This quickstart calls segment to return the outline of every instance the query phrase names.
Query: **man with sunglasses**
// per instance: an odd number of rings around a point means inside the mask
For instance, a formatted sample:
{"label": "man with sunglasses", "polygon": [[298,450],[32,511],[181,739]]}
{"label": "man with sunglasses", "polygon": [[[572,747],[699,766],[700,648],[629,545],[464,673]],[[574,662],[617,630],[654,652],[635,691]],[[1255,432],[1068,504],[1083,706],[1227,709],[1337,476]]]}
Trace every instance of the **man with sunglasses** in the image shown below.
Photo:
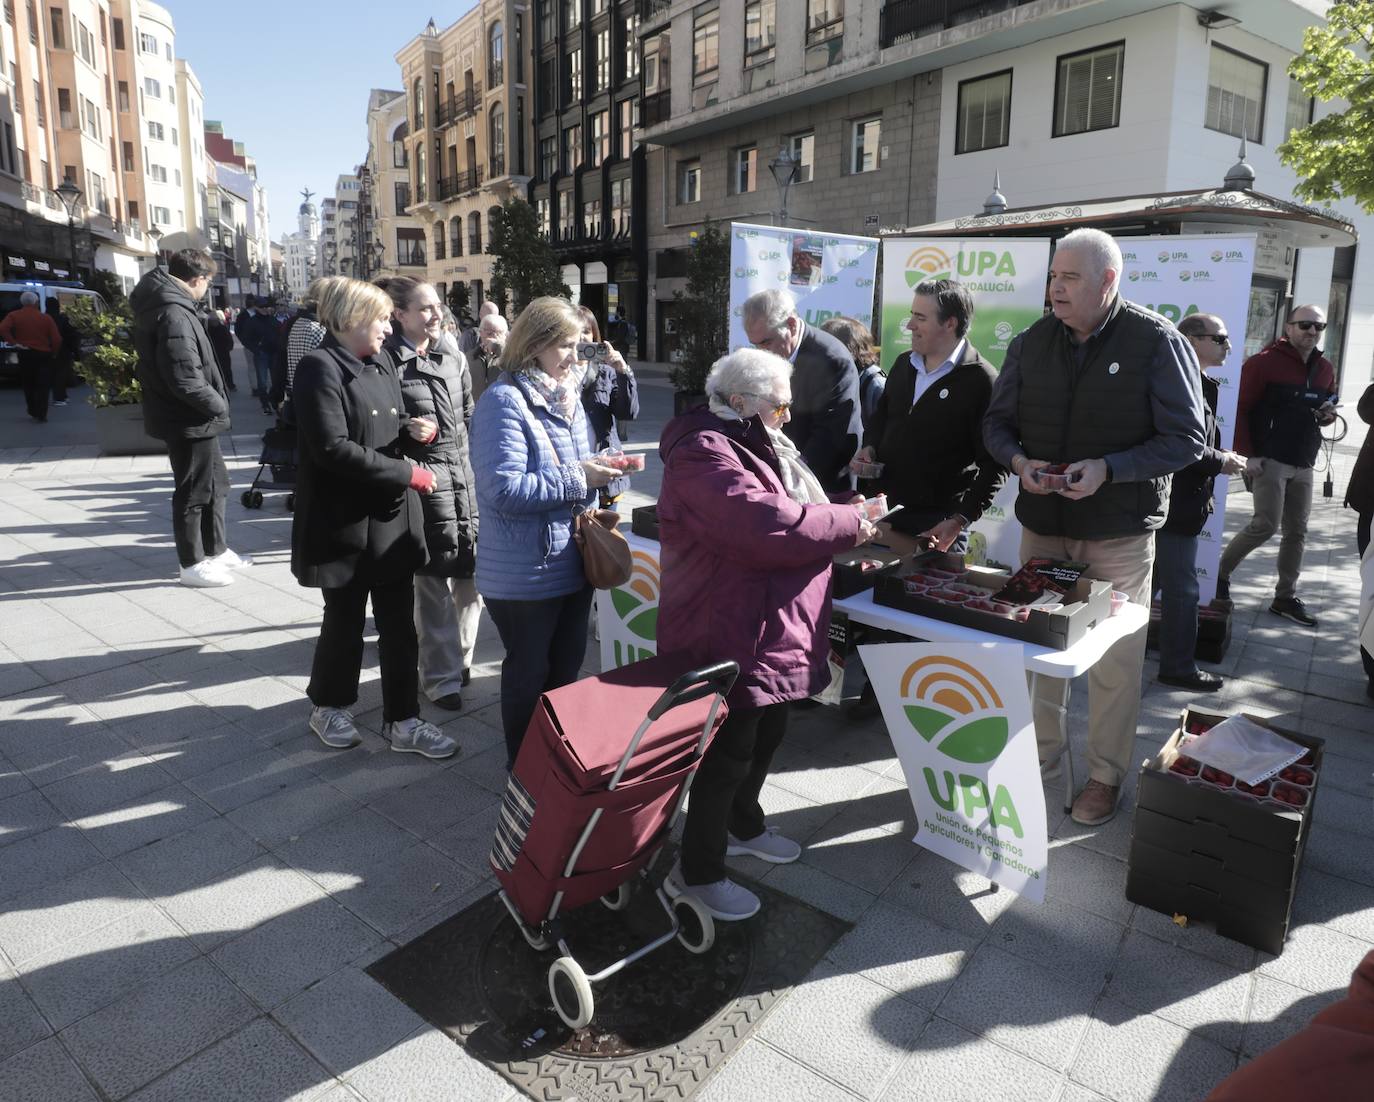
{"label": "man with sunglasses", "polygon": [[1216,418],[1219,384],[1207,376],[1208,369],[1222,366],[1232,346],[1223,320],[1213,315],[1197,313],[1181,319],[1177,329],[1191,344],[1202,372],[1205,447],[1201,458],[1173,475],[1166,523],[1155,534],[1154,582],[1161,599],[1158,680],[1163,684],[1192,691],[1205,692],[1221,689],[1223,678],[1197,667],[1195,657],[1197,643],[1199,588],[1196,571],[1198,537],[1213,510],[1214,477],[1241,473],[1245,467],[1245,458],[1222,449]]}
{"label": "man with sunglasses", "polygon": [[1321,427],[1334,421],[1334,370],[1318,348],[1326,323],[1324,311],[1314,304],[1293,308],[1285,322],[1284,335],[1243,364],[1237,407],[1234,450],[1247,457],[1246,477],[1254,498],[1254,513],[1248,525],[1229,542],[1220,560],[1217,596],[1229,599],[1229,579],[1244,558],[1281,530],[1277,582],[1271,612],[1304,626],[1315,627],[1319,621],[1296,595],[1312,497],[1313,467],[1321,445]]}

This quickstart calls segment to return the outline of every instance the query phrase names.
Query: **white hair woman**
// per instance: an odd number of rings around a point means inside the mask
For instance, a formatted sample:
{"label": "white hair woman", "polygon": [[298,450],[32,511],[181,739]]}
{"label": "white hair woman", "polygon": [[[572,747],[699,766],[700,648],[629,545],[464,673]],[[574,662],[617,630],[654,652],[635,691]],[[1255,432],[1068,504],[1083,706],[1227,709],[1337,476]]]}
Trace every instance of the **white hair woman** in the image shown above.
{"label": "white hair woman", "polygon": [[667,424],[659,446],[665,470],[658,504],[662,549],[658,630],[660,651],[701,663],[731,658],[741,670],[728,699],[731,709],[694,780],[680,860],[664,885],[671,896],[691,892],[720,920],[742,920],[759,911],[758,897],[726,876],[726,855],[747,854],[776,864],[794,861],[801,847],[766,825],[759,798],[773,755],[786,732],[789,702],[809,697],[827,684],[831,558],[837,552],[869,541],[877,532],[849,502],[849,491],[832,501],[781,429],[790,415],[792,367],[786,360],[764,351],[743,348],[715,362],[706,384],[710,406],[685,413]]}

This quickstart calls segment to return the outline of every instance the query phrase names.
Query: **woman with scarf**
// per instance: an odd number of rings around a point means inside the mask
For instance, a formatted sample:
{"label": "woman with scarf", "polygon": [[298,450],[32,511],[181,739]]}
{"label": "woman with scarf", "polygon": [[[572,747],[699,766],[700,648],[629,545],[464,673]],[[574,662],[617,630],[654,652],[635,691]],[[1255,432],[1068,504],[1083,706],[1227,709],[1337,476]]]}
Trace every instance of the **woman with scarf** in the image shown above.
{"label": "woman with scarf", "polygon": [[664,886],[672,896],[691,892],[720,920],[744,920],[759,910],[758,897],[726,877],[726,855],[750,855],[772,863],[796,861],[801,847],[766,825],[759,798],[773,755],[786,732],[789,705],[827,687],[831,556],[871,540],[877,531],[854,507],[852,491],[829,497],[780,427],[790,418],[792,365],[772,353],[745,348],[717,360],[705,383],[710,404],[669,421],[659,442],[664,471],[658,509],[661,538],[661,591],[658,616],[659,653],[681,655],[696,663],[733,659],[741,670],[728,699],[730,712],[694,779],[680,859]]}
{"label": "woman with scarf", "polygon": [[[583,371],[581,401],[591,424],[597,449],[621,449],[621,439],[617,430],[617,424],[634,420],[640,411],[635,374],[618,351],[608,344],[603,345],[604,359],[583,360],[580,365]],[[577,309],[583,324],[580,342],[602,345],[599,327],[594,314],[586,306],[578,305]],[[621,496],[629,485],[628,478],[621,476],[599,492],[601,508],[616,510]]]}
{"label": "woman with scarf", "polygon": [[478,533],[476,583],[506,650],[501,676],[501,708],[509,768],[513,763],[541,693],[575,681],[584,660],[592,589],[585,580],[580,552],[572,538],[574,514],[595,504],[596,493],[620,473],[593,458],[596,448],[580,396],[581,366],[575,355],[583,321],[567,300],[543,296],[526,307],[511,330],[502,357],[502,373],[480,397],[471,422],[471,452],[482,524]]}

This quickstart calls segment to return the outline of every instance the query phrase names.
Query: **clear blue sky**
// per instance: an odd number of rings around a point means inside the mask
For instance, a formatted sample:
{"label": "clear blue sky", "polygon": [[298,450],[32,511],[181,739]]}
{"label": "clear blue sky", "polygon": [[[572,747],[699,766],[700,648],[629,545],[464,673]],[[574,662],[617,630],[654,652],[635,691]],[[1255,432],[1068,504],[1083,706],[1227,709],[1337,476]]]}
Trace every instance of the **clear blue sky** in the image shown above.
{"label": "clear blue sky", "polygon": [[205,94],[205,119],[222,121],[226,135],[242,143],[257,162],[259,181],[267,191],[271,235],[274,241],[295,230],[301,189],[307,186],[322,196],[332,195],[336,177],[362,161],[367,150],[366,109],[370,88],[400,89],[400,71],[394,53],[423,30],[431,15],[442,30],[471,8],[474,0],[387,0],[382,4],[350,0],[322,4],[309,0],[245,0],[226,6],[181,0],[160,0],[174,17],[177,54],[194,68]]}

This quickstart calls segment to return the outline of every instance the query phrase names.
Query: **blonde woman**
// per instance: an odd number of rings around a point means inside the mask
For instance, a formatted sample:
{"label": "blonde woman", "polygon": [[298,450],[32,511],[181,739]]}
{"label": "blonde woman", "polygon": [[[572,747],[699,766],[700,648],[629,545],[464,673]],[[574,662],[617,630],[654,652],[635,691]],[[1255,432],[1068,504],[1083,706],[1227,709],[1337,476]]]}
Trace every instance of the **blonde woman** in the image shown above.
{"label": "blonde woman", "polygon": [[581,400],[582,367],[575,355],[584,320],[564,298],[536,298],[520,315],[505,342],[501,374],[478,400],[471,426],[471,454],[482,521],[478,535],[476,582],[507,653],[502,666],[501,705],[509,768],[513,763],[540,693],[576,680],[584,658],[592,590],[585,580],[580,553],[572,539],[573,514],[594,505],[597,491],[620,473],[592,458],[596,446]]}
{"label": "blonde woman", "polygon": [[399,381],[376,357],[391,329],[392,301],[382,289],[350,278],[320,288],[318,320],[328,331],[320,348],[303,356],[295,370],[293,390],[299,437],[299,467],[292,541],[292,570],[301,585],[323,589],[324,613],[307,692],[314,706],[309,727],[329,747],[344,749],[362,741],[349,710],[357,699],[366,609],[370,597],[379,639],[385,737],[393,750],[444,759],[456,752],[458,744],[418,716],[417,640],[413,618],[414,571],[427,561],[419,494],[434,489],[434,474],[403,457],[403,432],[423,442],[433,438],[435,425],[423,419],[406,419]]}

